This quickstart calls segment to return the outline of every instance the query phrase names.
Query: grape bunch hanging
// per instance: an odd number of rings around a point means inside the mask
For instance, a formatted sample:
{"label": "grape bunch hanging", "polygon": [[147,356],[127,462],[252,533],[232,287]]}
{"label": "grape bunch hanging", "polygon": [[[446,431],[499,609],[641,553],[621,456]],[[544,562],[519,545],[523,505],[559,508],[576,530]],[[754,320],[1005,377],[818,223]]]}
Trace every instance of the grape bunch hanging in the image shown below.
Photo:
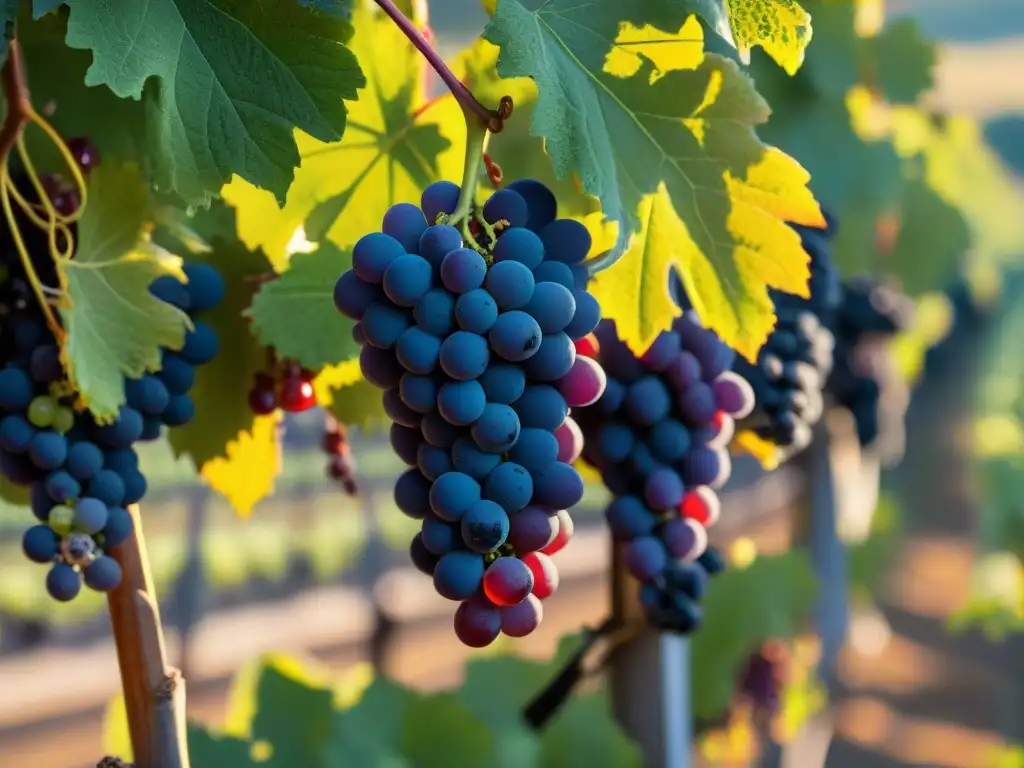
{"label": "grape bunch hanging", "polygon": [[625,560],[630,573],[640,582],[640,600],[649,623],[660,630],[687,633],[696,629],[702,617],[700,605],[709,575],[717,573],[725,566],[717,551],[708,547],[707,530],[719,518],[720,508],[716,491],[730,478],[731,462],[726,448],[734,433],[734,419],[748,416],[754,405],[754,395],[748,383],[730,370],[735,353],[712,331],[701,326],[694,311],[687,311],[638,358],[616,335],[614,324],[604,320],[596,331],[597,358],[607,375],[605,391],[593,406],[581,410],[578,419],[585,438],[584,459],[600,471],[604,482],[615,497],[604,512],[613,537],[625,545]]}
{"label": "grape bunch hanging", "polygon": [[808,447],[812,437],[812,429],[824,413],[824,386],[832,369],[835,341],[829,327],[842,296],[838,273],[833,264],[830,244],[836,230],[835,220],[826,215],[829,226],[826,230],[794,226],[810,259],[809,299],[772,290],[771,295],[778,323],[759,353],[756,365],[738,357],[733,369],[753,386],[758,408],[753,418],[740,426],[791,455]]}
{"label": "grape bunch hanging", "polygon": [[872,278],[853,278],[842,285],[842,298],[833,324],[836,341],[835,366],[828,381],[828,390],[838,404],[850,411],[854,417],[859,441],[862,446],[872,446],[888,461],[902,456],[904,441],[904,416],[909,403],[909,390],[898,369],[891,345],[892,338],[912,328],[914,313],[913,301],[892,287]]}
{"label": "grape bunch hanging", "polygon": [[[46,589],[55,600],[70,601],[78,595],[83,583],[97,591],[110,591],[122,581],[120,564],[108,553],[131,535],[133,524],[127,507],[143,498],[148,486],[133,445],[158,438],[164,426],[175,427],[187,423],[195,413],[190,393],[197,367],[210,361],[218,352],[218,334],[197,316],[219,304],[226,290],[220,274],[205,264],[186,265],[187,285],[170,276],[159,278],[149,287],[153,295],[187,313],[194,324],[181,350],[162,349],[161,370],[125,381],[125,403],[114,422],[99,425],[88,412],[75,407],[77,396],[68,380],[57,339],[31,287],[32,282],[15,243],[13,228],[5,227],[0,236],[0,318],[0,470],[8,482],[29,489],[32,511],[38,522],[23,534],[23,551],[31,561],[48,565]],[[48,235],[21,210],[16,224],[37,279],[53,293],[59,284]],[[78,207],[77,191],[57,177],[43,177],[42,185],[60,215],[69,216]],[[87,141],[68,143],[86,172],[97,159]],[[72,224],[57,237],[74,240],[75,229]],[[28,179],[17,179],[20,189],[33,189]],[[26,199],[39,207],[38,199],[26,194]]]}
{"label": "grape bunch hanging", "polygon": [[586,290],[590,235],[582,223],[557,217],[556,197],[540,182],[521,179],[494,193],[471,217],[466,237],[450,222],[462,190],[452,182],[436,182],[425,189],[419,205],[397,203],[384,215],[382,231],[364,235],[353,248],[353,268],[340,277],[334,290],[337,309],[356,322],[352,333],[361,346],[360,365],[364,378],[383,391],[383,406],[393,422],[389,436],[395,452],[410,467],[395,483],[395,500],[401,511],[422,524],[410,547],[413,564],[430,577],[438,594],[460,603],[454,618],[455,633],[464,645],[486,647],[502,633],[517,638],[531,633],[542,621],[542,601],[557,589],[558,574],[551,557],[569,541],[573,530],[568,510],[582,499],[584,483],[572,465],[581,450],[580,434],[568,411],[597,400],[605,380],[595,361],[577,355],[574,342],[592,333],[600,318],[599,304]]}

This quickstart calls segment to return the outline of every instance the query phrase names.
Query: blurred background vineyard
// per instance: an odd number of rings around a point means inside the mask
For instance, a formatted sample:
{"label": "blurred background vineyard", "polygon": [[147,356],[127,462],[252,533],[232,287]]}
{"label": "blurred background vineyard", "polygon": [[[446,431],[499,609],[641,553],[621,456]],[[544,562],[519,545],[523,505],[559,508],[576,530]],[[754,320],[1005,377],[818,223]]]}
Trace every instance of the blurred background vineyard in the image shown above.
{"label": "blurred background vineyard", "polygon": [[[957,326],[933,353],[909,417],[907,461],[883,481],[885,513],[876,517],[877,535],[857,551],[853,572],[859,590],[874,597],[860,602],[844,673],[850,692],[829,766],[939,765],[960,768],[1020,768],[1024,761],[1013,745],[1024,744],[1024,652],[1018,639],[995,645],[972,623],[967,635],[952,635],[957,623],[980,618],[988,636],[1024,622],[1019,570],[984,561],[986,550],[1013,549],[1024,555],[1024,522],[1016,508],[1024,488],[1015,454],[1023,409],[1024,283],[1008,277],[1002,305],[981,323],[961,301]],[[325,478],[321,413],[311,412],[288,418],[282,471],[274,496],[258,505],[250,519],[238,519],[225,502],[195,483],[191,467],[175,461],[164,443],[145,449],[142,465],[151,485],[144,510],[147,544],[173,656],[189,680],[190,715],[219,723],[232,673],[246,659],[270,650],[310,653],[339,671],[368,660],[406,682],[432,687],[457,682],[464,656],[450,636],[449,611],[407,567],[407,544],[419,526],[396,510],[390,488],[401,467],[381,434],[352,435],[362,497],[350,498]],[[0,737],[0,765],[81,768],[102,752],[105,705],[119,687],[104,601],[91,591],[67,606],[47,598],[40,569],[22,558],[19,541],[29,515],[22,508],[0,507]],[[887,19],[910,16],[943,45],[929,105],[976,118],[1002,161],[1024,177],[1024,3],[1019,0],[888,0]],[[604,573],[608,559],[601,515],[607,494],[594,484],[575,513],[578,535],[566,552],[562,593],[551,601],[543,633],[517,647],[533,655],[549,653],[559,635],[600,618],[606,608]],[[727,490],[726,513],[756,501],[775,515],[740,532],[768,553],[788,545],[791,520],[772,506],[757,468],[741,461]],[[452,57],[478,34],[487,18],[476,0],[431,0],[431,22],[443,55]],[[908,370],[924,341],[938,341],[948,325],[945,313],[922,311],[923,328],[908,349]],[[772,489],[781,509],[791,497],[784,471]],[[1007,433],[1012,433],[994,448],[976,437]],[[711,743],[705,754],[728,757],[729,750]],[[984,577],[999,584],[975,588]]]}

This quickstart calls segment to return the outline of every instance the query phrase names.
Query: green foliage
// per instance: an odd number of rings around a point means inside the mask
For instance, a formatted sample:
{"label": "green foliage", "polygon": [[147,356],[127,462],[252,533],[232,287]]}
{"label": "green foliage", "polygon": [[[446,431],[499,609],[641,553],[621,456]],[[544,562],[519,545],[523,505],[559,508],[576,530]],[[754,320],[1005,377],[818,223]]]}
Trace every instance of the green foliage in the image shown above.
{"label": "green foliage", "polygon": [[79,241],[74,259],[59,261],[59,271],[66,298],[60,309],[66,334],[61,357],[80,398],[99,420],[113,419],[124,401],[123,376],[137,378],[146,372],[160,369],[160,347],[180,349],[190,323],[186,314],[149,294],[148,286],[159,276],[176,272],[181,260],[148,244],[145,232],[153,216],[147,187],[137,166],[107,162],[91,174],[89,185],[89,204],[78,226]]}
{"label": "green foliage", "polygon": [[9,48],[9,41],[13,37],[15,22],[17,18],[20,5],[20,0],[0,0],[0,66],[6,61]]}
{"label": "green foliage", "polygon": [[816,591],[815,576],[806,551],[796,550],[779,555],[758,557],[746,568],[730,568],[710,581],[704,601],[705,618],[700,630],[691,640],[692,666],[691,673],[694,714],[699,717],[716,718],[729,707],[739,674],[750,655],[768,639],[792,639],[801,632],[810,616]]}
{"label": "green foliage", "polygon": [[292,256],[287,270],[276,279],[264,284],[253,298],[247,314],[252,320],[254,330],[263,345],[275,348],[279,356],[296,360],[303,366],[312,370],[359,356],[359,347],[352,338],[352,322],[336,311],[332,299],[334,285],[340,275],[351,267],[351,252],[341,250],[328,242],[312,253],[297,253]]}
{"label": "green foliage", "polygon": [[930,89],[933,84],[932,70],[936,62],[935,44],[923,36],[919,24],[913,19],[903,18],[886,25],[880,33],[863,41],[863,45],[870,70],[868,76],[887,101],[893,104],[915,104],[920,95]]}
{"label": "green foliage", "polygon": [[[505,78],[530,77],[536,81],[539,95],[530,132],[543,138],[558,179],[576,173],[583,191],[599,199],[604,216],[618,227],[620,251],[633,241],[620,269],[607,272],[615,291],[594,287],[607,317],[615,319],[621,336],[639,352],[678,314],[665,286],[669,265],[676,264],[684,274],[690,296],[705,321],[747,357],[755,357],[774,320],[766,289],[773,287],[804,295],[808,265],[794,233],[781,222],[783,217],[810,224],[820,223],[820,212],[803,186],[807,180],[801,168],[772,152],[758,140],[752,128],[768,119],[769,109],[735,62],[703,51],[700,25],[679,6],[644,1],[627,6],[610,0],[583,5],[555,0],[531,12],[516,0],[502,0],[483,35],[502,50],[496,70]],[[770,270],[759,268],[767,257],[775,262]]]}
{"label": "green foliage", "polygon": [[[574,696],[547,729],[536,735],[520,718],[521,709],[554,675],[575,646],[576,638],[565,638],[550,663],[537,663],[504,654],[470,660],[461,689],[431,694],[418,693],[385,678],[374,679],[360,690],[334,687],[300,661],[280,656],[266,656],[235,685],[227,732],[220,736],[197,724],[190,725],[188,735],[191,764],[197,768],[246,768],[257,764],[273,768],[363,768],[449,768],[557,768],[568,765],[587,765],[596,768],[629,768],[641,765],[639,752],[612,721],[607,699],[601,692]],[[108,750],[127,758],[129,750],[123,731],[123,699],[113,703],[108,718]]]}
{"label": "green foliage", "polygon": [[[293,0],[219,0],[214,4],[161,0],[140,5],[126,0],[98,3],[91,0],[65,0],[70,10],[66,41],[71,48],[92,50],[94,60],[86,75],[86,86],[105,85],[121,98],[146,99],[151,120],[147,146],[155,183],[164,190],[177,192],[188,202],[207,203],[234,172],[275,194],[282,203],[299,159],[291,132],[293,125],[327,142],[339,139],[345,131],[347,112],[343,99],[353,100],[365,82],[354,56],[340,42],[349,36],[349,25],[329,15],[301,9]],[[156,79],[156,88],[145,89],[148,79]]]}

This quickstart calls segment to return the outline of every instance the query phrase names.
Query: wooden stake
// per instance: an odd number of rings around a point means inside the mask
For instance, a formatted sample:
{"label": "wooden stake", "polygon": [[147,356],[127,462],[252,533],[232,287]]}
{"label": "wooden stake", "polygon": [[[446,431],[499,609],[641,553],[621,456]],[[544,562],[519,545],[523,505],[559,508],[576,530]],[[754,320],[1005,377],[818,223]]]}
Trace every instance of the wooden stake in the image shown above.
{"label": "wooden stake", "polygon": [[128,508],[134,524],[134,534],[110,552],[123,569],[122,583],[108,595],[108,606],[113,629],[131,740],[136,768],[189,768],[185,727],[185,684],[179,671],[168,665],[161,622],[145,547],[140,514],[136,504]]}

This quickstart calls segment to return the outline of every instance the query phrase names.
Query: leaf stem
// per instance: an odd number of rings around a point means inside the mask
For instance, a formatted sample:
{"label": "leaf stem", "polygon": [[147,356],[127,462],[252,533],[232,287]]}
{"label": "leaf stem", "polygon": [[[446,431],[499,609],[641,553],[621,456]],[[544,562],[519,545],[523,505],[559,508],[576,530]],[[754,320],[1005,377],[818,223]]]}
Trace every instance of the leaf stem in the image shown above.
{"label": "leaf stem", "polygon": [[392,0],[375,0],[376,4],[386,13],[424,57],[468,115],[472,113],[493,133],[498,133],[502,130],[504,121],[512,114],[511,99],[504,96],[498,109],[489,109],[479,102],[470,91],[452,72],[426,38],[415,26],[397,7]]}
{"label": "leaf stem", "polygon": [[15,147],[22,132],[29,122],[32,111],[19,41],[16,35],[10,40],[7,60],[0,71],[0,88],[7,107],[5,119],[0,127],[0,163],[5,162],[11,151]]}

